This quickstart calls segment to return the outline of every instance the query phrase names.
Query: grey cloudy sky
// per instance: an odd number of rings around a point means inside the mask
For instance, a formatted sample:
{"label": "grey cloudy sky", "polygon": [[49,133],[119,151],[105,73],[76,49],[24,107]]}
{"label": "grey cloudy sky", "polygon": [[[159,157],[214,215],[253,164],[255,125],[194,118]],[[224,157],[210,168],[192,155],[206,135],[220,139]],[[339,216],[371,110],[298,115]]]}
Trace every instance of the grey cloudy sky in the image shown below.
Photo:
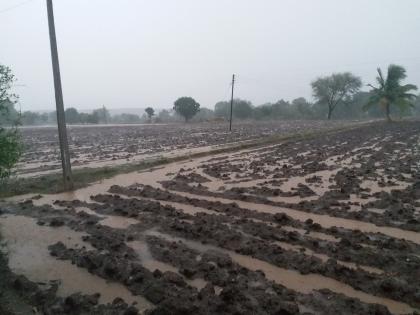
{"label": "grey cloudy sky", "polygon": [[[149,105],[159,108],[170,107],[178,96],[192,96],[204,106],[212,108],[217,101],[229,98],[229,83],[232,73],[237,73],[238,79],[236,95],[257,104],[302,96],[311,98],[310,82],[317,76],[340,71],[351,71],[360,76],[365,83],[374,81],[376,66],[386,67],[390,63],[402,64],[407,68],[409,81],[420,86],[420,0],[170,0],[54,0],[58,41],[65,103],[67,107],[74,106],[81,109],[90,109],[104,105],[110,108],[144,107]],[[22,110],[54,109],[54,101],[45,0],[33,0],[12,10],[2,11],[25,0],[0,0],[0,22],[1,36],[0,63],[11,66],[19,81],[16,90],[20,95]]]}

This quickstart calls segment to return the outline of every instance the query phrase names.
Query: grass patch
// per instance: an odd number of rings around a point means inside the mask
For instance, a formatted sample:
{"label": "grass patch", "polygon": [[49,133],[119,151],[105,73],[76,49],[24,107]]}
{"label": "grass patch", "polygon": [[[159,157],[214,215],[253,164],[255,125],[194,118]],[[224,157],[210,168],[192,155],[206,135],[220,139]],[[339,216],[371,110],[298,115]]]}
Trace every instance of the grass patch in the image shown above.
{"label": "grass patch", "polygon": [[[141,163],[128,163],[124,165],[98,168],[85,168],[73,170],[73,177],[75,189],[83,188],[94,182],[112,177],[121,174],[144,170],[150,168],[164,165],[169,163],[218,154],[232,152],[245,149],[255,148],[266,145],[275,144],[288,141],[306,140],[318,137],[341,132],[365,126],[361,125],[336,128],[325,131],[314,131],[301,133],[297,133],[290,135],[277,135],[240,143],[234,143],[206,152],[202,152],[184,155],[171,158],[158,158],[154,160],[139,162]],[[0,198],[4,198],[31,193],[37,194],[50,194],[64,192],[62,173],[55,173],[37,177],[27,178],[16,177],[0,183]]]}
{"label": "grass patch", "polygon": [[[31,193],[40,194],[51,194],[64,192],[63,183],[63,178],[61,173],[54,173],[37,177],[27,178],[23,178],[17,177],[11,178],[0,185],[0,198],[4,198]],[[168,163],[167,159],[158,159],[153,161],[112,167],[92,168],[85,168],[72,170],[75,189],[83,188],[92,183],[101,180],[113,177],[119,174],[127,173],[135,171],[139,171]]]}

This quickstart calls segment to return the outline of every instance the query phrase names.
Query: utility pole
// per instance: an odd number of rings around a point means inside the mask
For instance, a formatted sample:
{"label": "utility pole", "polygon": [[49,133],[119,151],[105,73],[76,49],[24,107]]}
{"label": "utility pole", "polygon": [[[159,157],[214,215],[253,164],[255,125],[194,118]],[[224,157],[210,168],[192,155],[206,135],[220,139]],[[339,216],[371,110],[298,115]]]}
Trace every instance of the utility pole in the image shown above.
{"label": "utility pole", "polygon": [[67,135],[62,89],[60,72],[55,29],[53,7],[52,0],[46,0],[47,4],[49,31],[51,50],[53,74],[54,80],[55,94],[56,106],[58,129],[60,148],[64,182],[64,187],[67,191],[73,189],[73,181],[71,169],[70,156]]}
{"label": "utility pole", "polygon": [[233,74],[232,79],[232,86],[231,95],[230,118],[229,131],[232,131],[232,127],[233,111],[233,104],[234,88],[235,78],[235,74]]}

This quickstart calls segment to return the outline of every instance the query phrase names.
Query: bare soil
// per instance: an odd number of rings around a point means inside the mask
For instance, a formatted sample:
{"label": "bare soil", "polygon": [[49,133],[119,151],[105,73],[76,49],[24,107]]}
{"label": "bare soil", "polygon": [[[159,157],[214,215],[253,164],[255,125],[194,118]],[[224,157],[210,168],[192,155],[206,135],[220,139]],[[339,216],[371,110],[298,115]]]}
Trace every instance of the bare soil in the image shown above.
{"label": "bare soil", "polygon": [[[74,168],[114,166],[129,163],[133,163],[162,156],[169,157],[210,150],[221,145],[227,145],[243,141],[250,141],[276,135],[285,135],[303,132],[325,130],[340,126],[355,124],[355,122],[336,122],[304,121],[276,121],[278,122],[254,123],[235,123],[232,133],[228,132],[228,125],[224,123],[216,123],[152,125],[105,125],[69,126],[68,130],[72,164]],[[17,173],[21,176],[35,176],[59,171],[61,166],[57,131],[56,127],[29,127],[21,129],[25,148],[24,155],[17,169]]]}
{"label": "bare soil", "polygon": [[[12,292],[27,304],[46,314],[384,314],[417,314],[420,304],[420,122],[376,123],[309,139],[288,142],[174,163],[145,172],[119,175],[71,193],[21,197],[9,200],[1,206],[0,227],[8,262],[2,264],[11,280],[0,288],[6,294]],[[34,292],[40,292],[34,296],[13,283],[18,276]]]}

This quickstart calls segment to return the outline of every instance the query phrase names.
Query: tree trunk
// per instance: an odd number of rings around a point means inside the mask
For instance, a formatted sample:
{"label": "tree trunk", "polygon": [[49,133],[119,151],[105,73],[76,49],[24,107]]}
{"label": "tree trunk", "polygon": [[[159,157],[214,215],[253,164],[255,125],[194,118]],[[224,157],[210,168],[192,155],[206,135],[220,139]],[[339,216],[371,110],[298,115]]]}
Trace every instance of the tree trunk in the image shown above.
{"label": "tree trunk", "polygon": [[333,109],[332,108],[330,105],[328,109],[328,114],[327,119],[330,120],[331,120],[332,114]]}
{"label": "tree trunk", "polygon": [[392,122],[391,116],[390,113],[390,105],[388,102],[385,106],[386,117],[388,122]]}

